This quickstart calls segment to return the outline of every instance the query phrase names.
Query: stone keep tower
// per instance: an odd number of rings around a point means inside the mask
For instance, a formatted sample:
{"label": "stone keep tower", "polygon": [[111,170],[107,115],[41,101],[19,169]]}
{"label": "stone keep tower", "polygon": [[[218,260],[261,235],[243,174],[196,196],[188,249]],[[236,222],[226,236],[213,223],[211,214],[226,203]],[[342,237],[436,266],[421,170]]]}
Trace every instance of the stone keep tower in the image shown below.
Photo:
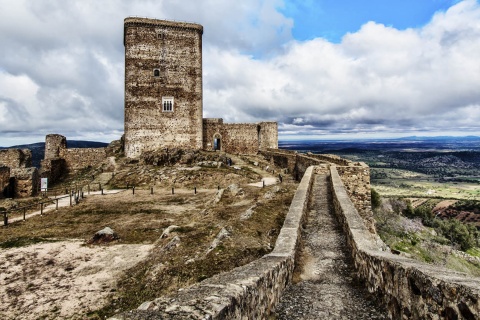
{"label": "stone keep tower", "polygon": [[144,151],[155,150],[164,148],[203,149],[202,138],[202,42],[203,26],[196,24],[134,17],[124,19],[125,73],[125,153],[127,157],[136,158]]}

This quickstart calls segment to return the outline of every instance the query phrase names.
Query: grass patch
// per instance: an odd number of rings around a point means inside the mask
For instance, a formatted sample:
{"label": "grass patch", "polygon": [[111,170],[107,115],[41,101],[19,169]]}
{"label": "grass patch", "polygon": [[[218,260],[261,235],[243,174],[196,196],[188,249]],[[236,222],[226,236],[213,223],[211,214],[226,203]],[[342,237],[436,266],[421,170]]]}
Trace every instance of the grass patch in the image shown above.
{"label": "grass patch", "polygon": [[11,248],[15,248],[27,246],[34,244],[41,243],[49,243],[58,241],[60,240],[55,240],[38,237],[18,237],[16,238],[10,239],[0,243],[0,248],[7,249]]}

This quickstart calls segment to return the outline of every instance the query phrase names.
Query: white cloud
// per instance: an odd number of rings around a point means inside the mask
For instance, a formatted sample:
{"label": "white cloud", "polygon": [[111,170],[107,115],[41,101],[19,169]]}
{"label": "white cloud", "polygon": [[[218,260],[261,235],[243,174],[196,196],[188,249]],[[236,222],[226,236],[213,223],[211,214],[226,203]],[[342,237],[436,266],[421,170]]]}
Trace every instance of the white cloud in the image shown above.
{"label": "white cloud", "polygon": [[206,117],[222,117],[227,121],[245,122],[249,121],[278,120],[284,133],[318,134],[352,132],[432,130],[462,130],[480,132],[480,92],[477,87],[480,82],[480,6],[476,0],[461,1],[446,12],[437,13],[426,26],[414,29],[400,30],[370,21],[357,32],[345,35],[341,43],[335,44],[321,38],[300,42],[292,39],[293,21],[281,14],[282,0],[255,0],[235,1],[213,0],[198,1],[148,0],[90,0],[74,1],[52,0],[0,0],[0,120],[0,145],[4,145],[4,137],[13,134],[27,136],[55,132],[77,137],[120,135],[123,129],[123,83],[124,79],[123,18],[133,15],[191,21],[204,25],[204,113]]}

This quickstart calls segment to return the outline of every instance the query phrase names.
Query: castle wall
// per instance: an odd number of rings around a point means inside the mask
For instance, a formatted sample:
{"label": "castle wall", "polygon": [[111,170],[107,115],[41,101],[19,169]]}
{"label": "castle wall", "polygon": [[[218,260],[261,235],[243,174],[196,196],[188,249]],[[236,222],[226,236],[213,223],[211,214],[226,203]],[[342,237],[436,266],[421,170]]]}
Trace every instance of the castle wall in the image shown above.
{"label": "castle wall", "polygon": [[[125,156],[133,158],[137,157],[144,151],[150,151],[165,148],[202,149],[203,145],[202,130],[202,43],[203,26],[195,24],[138,18],[126,18],[124,24],[125,66]],[[164,101],[172,104],[164,110]]]}
{"label": "castle wall", "polygon": [[63,176],[71,171],[78,170],[91,166],[96,166],[103,162],[107,157],[107,148],[67,148],[67,141],[64,136],[57,134],[50,134],[46,136],[45,151],[45,156],[41,163],[41,169],[40,176],[45,177],[49,179],[49,183],[53,183],[57,181]]}
{"label": "castle wall", "polygon": [[106,148],[73,148],[69,149],[64,149],[60,157],[64,159],[67,171],[78,170],[91,166],[95,166],[100,164],[102,162],[107,158],[106,152]]}
{"label": "castle wall", "polygon": [[45,143],[45,150],[44,159],[55,159],[60,157],[60,153],[67,148],[66,137],[63,136],[58,134],[50,134],[46,136]]}
{"label": "castle wall", "polygon": [[10,168],[8,167],[1,167],[0,165],[0,199],[5,198],[3,197],[8,196],[9,190],[8,191],[10,179]]}
{"label": "castle wall", "polygon": [[277,122],[263,122],[259,123],[259,149],[267,149],[269,148],[278,149],[278,126]]}
{"label": "castle wall", "polygon": [[22,198],[29,197],[37,195],[38,191],[39,183],[39,178],[38,169],[34,167],[28,168],[17,168],[11,169],[11,177],[14,178],[14,189],[15,197]]}
{"label": "castle wall", "polygon": [[277,166],[288,169],[295,179],[300,180],[309,166],[316,165],[321,165],[326,163],[336,165],[337,169],[339,173],[351,200],[354,204],[357,211],[358,211],[371,233],[375,234],[376,232],[371,206],[371,196],[370,173],[369,167],[365,163],[357,162],[355,163],[337,156],[328,154],[314,154],[310,153],[304,154],[292,151],[279,149],[269,149],[260,151],[260,152],[267,160],[271,161]]}
{"label": "castle wall", "polygon": [[214,137],[221,138],[221,145],[223,141],[223,119],[219,118],[203,118],[203,149],[209,151],[214,150]]}
{"label": "castle wall", "polygon": [[230,153],[243,154],[256,154],[260,148],[276,148],[278,145],[277,122],[246,123],[223,123],[223,119],[217,118],[207,118],[203,120],[203,150],[214,150],[214,138],[220,138],[221,144],[220,150]]}
{"label": "castle wall", "polygon": [[258,139],[258,128],[257,124],[224,124],[222,138],[223,136],[223,145],[222,150],[229,153],[242,154],[256,154],[258,151],[259,142]]}
{"label": "castle wall", "polygon": [[12,168],[22,168],[31,167],[32,159],[32,155],[30,149],[2,149],[0,152],[0,166],[4,166]]}
{"label": "castle wall", "polygon": [[446,269],[441,267],[419,262],[383,251],[382,245],[375,241],[368,229],[363,223],[350,198],[335,167],[331,166],[331,180],[335,212],[343,228],[347,241],[357,272],[358,277],[362,279],[370,292],[374,292],[385,302],[391,319],[477,319],[480,312],[480,279],[467,276],[458,272]]}

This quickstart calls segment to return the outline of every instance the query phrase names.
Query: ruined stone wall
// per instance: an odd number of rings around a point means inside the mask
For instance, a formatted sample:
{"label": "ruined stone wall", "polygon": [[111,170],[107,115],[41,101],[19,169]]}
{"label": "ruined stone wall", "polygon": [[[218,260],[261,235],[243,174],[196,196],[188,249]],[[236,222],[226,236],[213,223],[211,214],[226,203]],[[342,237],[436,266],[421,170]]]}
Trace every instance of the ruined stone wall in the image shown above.
{"label": "ruined stone wall", "polygon": [[214,138],[220,138],[221,144],[221,148],[223,143],[223,135],[222,137],[223,129],[223,119],[219,118],[203,118],[203,149],[209,151],[214,150]]}
{"label": "ruined stone wall", "polygon": [[59,181],[67,172],[67,168],[66,164],[65,159],[58,158],[56,159],[46,159],[41,161],[41,169],[39,173],[41,178],[48,178],[49,184]]}
{"label": "ruined stone wall", "polygon": [[284,168],[288,168],[288,170],[293,176],[297,180],[301,179],[306,169],[310,166],[315,165],[319,165],[327,163],[338,165],[337,169],[345,186],[351,200],[362,217],[365,223],[373,234],[376,234],[372,210],[371,209],[371,196],[370,173],[369,167],[365,163],[357,162],[353,162],[339,157],[335,155],[323,154],[314,154],[310,153],[304,154],[293,151],[278,149],[267,149],[260,152],[267,160],[271,161],[277,166]]}
{"label": "ruined stone wall", "polygon": [[34,167],[28,168],[19,168],[11,169],[11,177],[14,178],[14,196],[20,198],[30,197],[37,195],[39,186],[39,178],[38,169]]}
{"label": "ruined stone wall", "polygon": [[[203,26],[196,24],[176,22],[142,18],[126,18],[124,22],[125,68],[125,156],[133,158],[139,157],[142,152],[166,148],[199,149],[203,148],[202,127],[202,42]],[[164,111],[163,104],[166,100],[172,102],[168,110]]]}
{"label": "ruined stone wall", "polygon": [[214,150],[214,138],[220,138],[220,150],[231,153],[242,154],[257,154],[259,149],[276,148],[278,145],[278,139],[277,122],[271,122],[251,123],[237,124],[223,123],[223,120],[219,118],[207,118],[203,120],[203,150]]}
{"label": "ruined stone wall", "polygon": [[2,149],[0,152],[0,166],[4,166],[12,168],[22,168],[31,167],[32,163],[32,155],[30,149]]}
{"label": "ruined stone wall", "polygon": [[45,143],[45,150],[44,159],[55,159],[59,158],[61,153],[67,148],[66,137],[58,134],[50,134],[46,136]]}
{"label": "ruined stone wall", "polygon": [[89,166],[96,166],[103,162],[107,157],[106,152],[106,148],[71,148],[69,149],[65,149],[61,154],[61,158],[65,159],[65,164],[67,171],[77,170],[85,168]]}
{"label": "ruined stone wall", "polygon": [[342,181],[349,196],[358,212],[363,219],[370,232],[376,233],[374,219],[372,214],[371,199],[370,171],[368,166],[364,163],[353,163],[349,166],[337,166],[337,170],[341,177]]}
{"label": "ruined stone wall", "polygon": [[278,147],[278,126],[277,122],[260,122],[259,125],[259,149],[266,149],[270,148],[277,149]]}
{"label": "ruined stone wall", "polygon": [[157,299],[153,301],[143,303],[138,309],[126,312],[115,316],[109,319],[210,319],[214,320],[229,319],[266,319],[279,300],[285,288],[292,280],[296,254],[300,242],[301,232],[301,226],[304,221],[306,209],[313,180],[313,168],[309,168],[301,181],[293,199],[290,208],[276,242],[274,250],[270,253],[257,260],[228,272],[214,276],[183,290],[172,296]]}
{"label": "ruined stone wall", "polygon": [[8,196],[9,190],[6,190],[9,188],[10,174],[10,168],[8,167],[0,166],[0,199],[5,198],[3,197]]}
{"label": "ruined stone wall", "polygon": [[222,150],[229,153],[240,154],[257,154],[259,147],[258,132],[258,128],[257,124],[251,123],[241,124],[237,123],[235,124],[224,124],[222,133],[223,141],[223,145]]}
{"label": "ruined stone wall", "polygon": [[480,314],[480,278],[470,277],[460,273],[440,267],[418,262],[383,251],[383,245],[371,234],[353,205],[336,169],[333,165],[331,171],[331,181],[335,211],[345,232],[358,275],[364,281],[370,292],[375,292],[386,303],[391,319],[478,319]]}

